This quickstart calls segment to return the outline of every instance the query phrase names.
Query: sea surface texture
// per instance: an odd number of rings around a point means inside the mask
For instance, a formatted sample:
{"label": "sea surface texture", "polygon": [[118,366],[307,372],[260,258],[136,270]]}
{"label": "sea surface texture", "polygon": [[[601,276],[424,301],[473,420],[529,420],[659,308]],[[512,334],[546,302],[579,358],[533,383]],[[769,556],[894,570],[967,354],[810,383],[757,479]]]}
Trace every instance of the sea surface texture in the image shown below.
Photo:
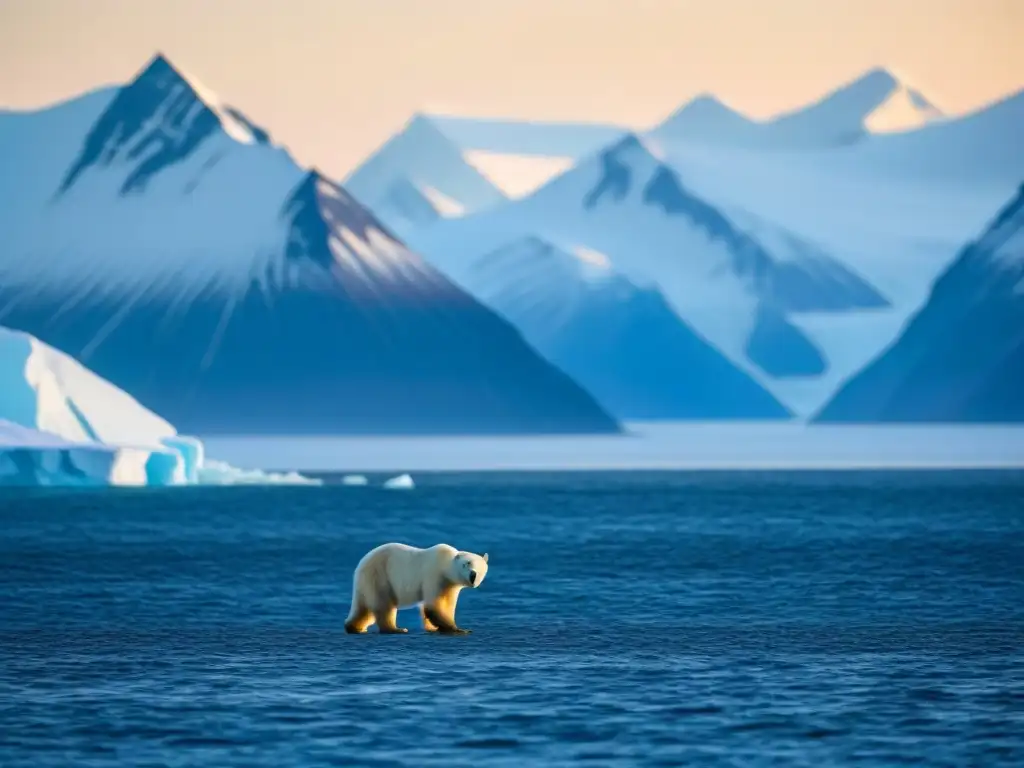
{"label": "sea surface texture", "polygon": [[[129,766],[649,766],[1024,765],[1024,474],[1011,472],[920,472],[419,475],[415,491],[384,490],[377,477],[366,487],[0,492],[0,767]],[[442,541],[490,556],[490,573],[480,589],[462,593],[456,618],[474,634],[446,638],[422,633],[415,609],[399,613],[406,636],[344,634],[354,564],[369,548],[391,539],[426,546]]]}

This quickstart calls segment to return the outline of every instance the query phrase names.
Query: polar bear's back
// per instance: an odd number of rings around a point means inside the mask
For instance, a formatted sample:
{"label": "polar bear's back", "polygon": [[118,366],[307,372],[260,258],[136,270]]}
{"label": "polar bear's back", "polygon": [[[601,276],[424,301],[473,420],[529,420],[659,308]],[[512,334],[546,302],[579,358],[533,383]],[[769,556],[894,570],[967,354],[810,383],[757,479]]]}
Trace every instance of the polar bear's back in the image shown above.
{"label": "polar bear's back", "polygon": [[379,595],[388,590],[401,608],[423,602],[425,589],[440,580],[457,553],[456,549],[446,544],[440,544],[427,548],[418,548],[406,544],[393,542],[380,545],[364,555],[357,566],[354,579],[354,589],[367,596]]}

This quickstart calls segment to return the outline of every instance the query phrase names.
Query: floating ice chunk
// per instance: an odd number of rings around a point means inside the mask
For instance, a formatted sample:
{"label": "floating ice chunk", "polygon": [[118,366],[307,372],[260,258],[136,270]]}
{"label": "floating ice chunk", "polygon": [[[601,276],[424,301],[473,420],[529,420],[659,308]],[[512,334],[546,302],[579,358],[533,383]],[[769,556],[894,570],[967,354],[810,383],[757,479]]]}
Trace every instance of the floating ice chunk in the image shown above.
{"label": "floating ice chunk", "polygon": [[315,478],[309,478],[293,471],[285,473],[266,472],[259,470],[246,470],[235,468],[224,462],[206,459],[199,469],[198,474],[198,483],[202,485],[322,485],[322,480]]}
{"label": "floating ice chunk", "polygon": [[384,482],[383,487],[389,489],[413,489],[415,486],[413,479],[409,474],[403,474],[389,479]]}
{"label": "floating ice chunk", "polygon": [[364,486],[368,484],[367,478],[363,475],[345,475],[342,479],[342,484],[348,486]]}

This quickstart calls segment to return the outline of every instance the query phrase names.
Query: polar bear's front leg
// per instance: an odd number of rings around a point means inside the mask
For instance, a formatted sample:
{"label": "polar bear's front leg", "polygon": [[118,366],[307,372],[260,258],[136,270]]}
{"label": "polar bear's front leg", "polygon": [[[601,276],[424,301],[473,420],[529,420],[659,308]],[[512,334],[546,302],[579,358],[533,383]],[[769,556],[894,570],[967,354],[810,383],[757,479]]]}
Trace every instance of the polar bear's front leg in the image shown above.
{"label": "polar bear's front leg", "polygon": [[386,609],[375,612],[374,615],[381,634],[394,634],[407,633],[408,629],[397,627],[397,605],[392,605]]}
{"label": "polar bear's front leg", "polygon": [[441,590],[439,594],[425,600],[422,607],[425,627],[432,624],[440,634],[469,634],[471,630],[459,628],[455,622],[455,610],[460,589],[452,585]]}
{"label": "polar bear's front leg", "polygon": [[427,614],[428,610],[426,604],[421,604],[420,609],[421,617],[424,629],[427,632],[437,632],[438,628],[429,618]]}

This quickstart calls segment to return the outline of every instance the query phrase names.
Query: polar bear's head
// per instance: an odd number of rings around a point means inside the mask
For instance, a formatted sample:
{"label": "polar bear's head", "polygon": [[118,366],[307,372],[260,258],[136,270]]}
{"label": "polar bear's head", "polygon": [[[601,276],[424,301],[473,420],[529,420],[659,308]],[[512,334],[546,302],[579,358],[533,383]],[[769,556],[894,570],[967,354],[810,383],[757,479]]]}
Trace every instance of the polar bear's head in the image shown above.
{"label": "polar bear's head", "polygon": [[455,556],[450,566],[449,578],[454,582],[463,586],[473,588],[480,586],[486,576],[488,568],[488,554],[478,555],[471,552],[459,551]]}

